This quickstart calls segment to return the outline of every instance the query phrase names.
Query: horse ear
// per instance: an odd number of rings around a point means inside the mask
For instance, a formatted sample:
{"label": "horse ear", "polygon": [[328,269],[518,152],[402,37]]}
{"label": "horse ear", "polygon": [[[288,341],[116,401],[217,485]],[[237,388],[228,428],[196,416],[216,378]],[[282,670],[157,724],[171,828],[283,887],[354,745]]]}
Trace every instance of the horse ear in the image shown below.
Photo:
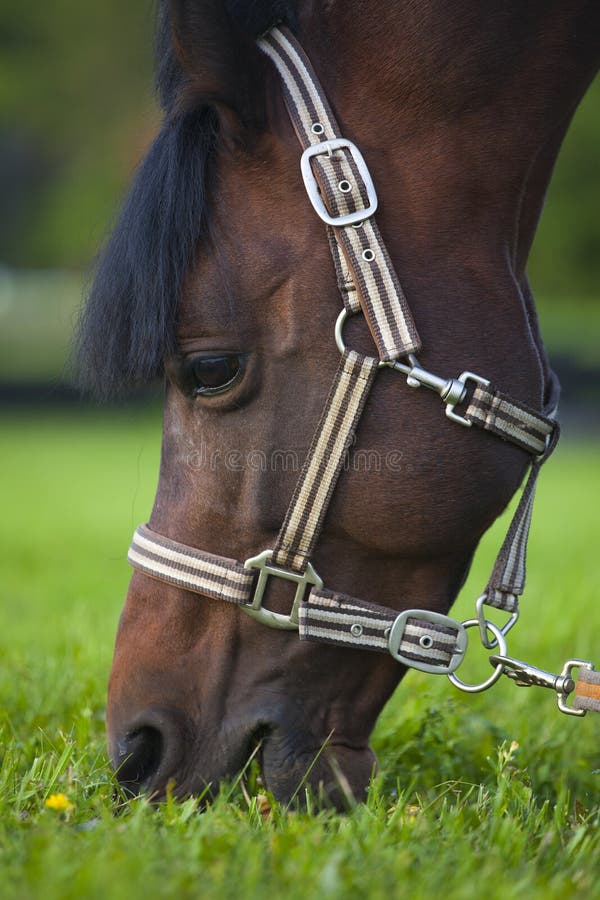
{"label": "horse ear", "polygon": [[253,35],[249,34],[229,12],[229,4],[221,0],[168,0],[168,25],[170,33],[171,50],[182,76],[172,101],[173,111],[185,113],[203,106],[214,106],[226,131],[230,133],[259,124],[262,114],[261,72],[263,63]]}

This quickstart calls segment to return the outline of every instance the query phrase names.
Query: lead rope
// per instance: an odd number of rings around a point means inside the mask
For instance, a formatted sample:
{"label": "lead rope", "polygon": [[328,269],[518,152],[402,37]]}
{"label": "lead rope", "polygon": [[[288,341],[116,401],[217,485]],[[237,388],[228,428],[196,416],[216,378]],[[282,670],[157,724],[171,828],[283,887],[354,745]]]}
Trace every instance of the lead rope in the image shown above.
{"label": "lead rope", "polygon": [[[366,163],[355,145],[342,138],[326,98],[306,56],[290,32],[275,27],[258,44],[273,61],[282,79],[286,104],[297,135],[304,150],[300,167],[311,204],[325,224],[344,307],[336,327],[336,341],[342,357],[275,546],[243,563],[185,546],[142,525],[136,530],[128,558],[133,567],[147,575],[210,598],[235,603],[248,614],[269,627],[299,630],[301,639],[390,653],[400,664],[431,673],[447,674],[455,685],[469,692],[483,691],[505,673],[519,685],[535,684],[555,689],[561,711],[582,716],[589,708],[600,712],[600,675],[588,661],[570,660],[557,676],[507,656],[506,635],[518,617],[518,600],[525,587],[526,550],[536,483],[541,465],[555,448],[560,430],[552,419],[497,391],[484,377],[465,371],[456,379],[443,379],[422,368],[413,354],[421,346],[411,313],[373,217],[378,201]],[[401,612],[326,589],[309,561],[371,387],[380,366],[388,366],[406,375],[407,386],[434,390],[446,405],[446,416],[463,426],[485,429],[529,452],[533,461],[523,492],[485,590],[477,602],[477,618],[462,623],[429,610],[411,609]],[[491,659],[495,672],[480,685],[467,685],[454,674],[467,650],[467,628],[478,626],[485,647],[499,650]],[[344,347],[342,333],[344,320],[363,309],[380,358],[363,356]],[[297,587],[289,616],[262,606],[269,577],[285,579]],[[484,617],[485,604],[509,612],[509,620],[501,629]],[[567,697],[575,691],[574,706],[567,705]],[[455,410],[467,401],[464,417]],[[580,669],[577,685],[571,676],[574,669]],[[469,383],[475,388],[468,400]]]}

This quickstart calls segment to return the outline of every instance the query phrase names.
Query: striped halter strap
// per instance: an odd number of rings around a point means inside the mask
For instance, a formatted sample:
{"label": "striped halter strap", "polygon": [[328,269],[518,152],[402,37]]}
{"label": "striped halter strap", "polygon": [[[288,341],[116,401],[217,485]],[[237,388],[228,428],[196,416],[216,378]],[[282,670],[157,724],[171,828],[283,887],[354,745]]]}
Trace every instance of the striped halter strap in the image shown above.
{"label": "striped halter strap", "polygon": [[[442,378],[422,368],[415,355],[422,346],[411,312],[374,218],[379,201],[367,166],[357,147],[343,137],[307,56],[289,31],[275,27],[259,40],[259,47],[272,60],[282,80],[286,105],[302,149],[301,170],[308,197],[317,215],[325,222],[343,305],[334,333],[341,360],[275,545],[242,563],[195,549],[161,536],[142,524],[135,533],[128,558],[133,567],[150,576],[206,597],[237,604],[243,611],[269,627],[298,630],[302,639],[389,653],[401,664],[427,672],[445,674],[464,690],[483,690],[505,672],[514,678],[519,663],[519,677],[526,678],[523,668],[541,673],[507,657],[506,634],[517,619],[519,598],[524,589],[526,549],[536,482],[541,465],[554,449],[560,431],[553,418],[559,390],[553,375],[550,406],[542,414],[496,390],[485,377],[465,371],[456,378]],[[477,617],[462,624],[444,615],[420,609],[399,611],[325,589],[310,560],[348,450],[377,372],[387,366],[406,376],[408,387],[424,387],[437,393],[445,405],[446,417],[461,426],[485,429],[531,454],[530,472],[523,493],[488,582],[477,604]],[[565,668],[550,686],[557,691],[560,709],[580,716],[588,709],[600,709],[600,675],[591,664],[572,659]],[[453,674],[467,652],[467,627],[478,626],[484,646],[497,649],[492,676],[481,685],[466,685]],[[378,356],[365,356],[344,347],[343,328],[347,316],[364,313]],[[295,595],[289,615],[276,612],[262,606],[268,578],[282,578],[296,584]],[[509,613],[508,622],[500,629],[484,617],[485,604]],[[569,675],[576,666],[581,670],[577,687]],[[566,697],[576,686],[574,706],[567,706]]]}

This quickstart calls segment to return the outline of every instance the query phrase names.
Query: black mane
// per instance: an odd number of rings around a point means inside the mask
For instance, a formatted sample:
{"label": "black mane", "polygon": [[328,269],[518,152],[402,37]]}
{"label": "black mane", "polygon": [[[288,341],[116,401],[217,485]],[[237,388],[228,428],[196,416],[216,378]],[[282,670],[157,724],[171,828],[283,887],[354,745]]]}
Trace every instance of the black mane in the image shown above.
{"label": "black mane", "polygon": [[[218,19],[224,42],[233,34],[240,34],[252,40],[278,21],[293,25],[293,3],[288,0],[173,0],[160,0],[156,48],[157,62],[157,91],[164,113],[164,123],[148,154],[142,162],[112,234],[99,259],[93,283],[78,327],[77,350],[80,384],[104,399],[127,387],[150,380],[162,372],[164,357],[173,347],[177,307],[184,277],[192,262],[194,252],[207,227],[207,185],[208,163],[219,132],[214,91],[202,92],[202,79],[191,79],[174,47],[172,15],[177,11],[190,19],[193,25],[205,28],[208,42],[220,37],[210,18]],[[212,61],[219,60],[220,46],[198,47],[200,56],[209,49]],[[223,59],[234,54],[223,48]]]}

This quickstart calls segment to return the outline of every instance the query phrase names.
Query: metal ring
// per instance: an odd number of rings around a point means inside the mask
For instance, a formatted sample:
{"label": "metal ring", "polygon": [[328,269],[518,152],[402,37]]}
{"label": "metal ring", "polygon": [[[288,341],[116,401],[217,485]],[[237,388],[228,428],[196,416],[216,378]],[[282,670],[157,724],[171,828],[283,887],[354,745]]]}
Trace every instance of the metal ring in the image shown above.
{"label": "metal ring", "polygon": [[[482,692],[493,686],[504,672],[504,665],[500,664],[495,667],[490,677],[481,683],[472,685],[465,682],[458,678],[455,673],[448,674],[448,678],[453,685],[464,692],[471,693],[477,693]],[[499,655],[503,656],[507,655],[507,644],[504,636],[501,630],[493,623],[488,621],[486,624],[496,640],[500,649]],[[479,619],[470,619],[462,623],[465,629],[476,626],[479,627]]]}
{"label": "metal ring", "polygon": [[362,253],[362,257],[366,262],[370,262],[374,261],[375,257],[375,252],[370,248],[366,248]]}
{"label": "metal ring", "polygon": [[344,307],[341,311],[336,320],[334,332],[336,345],[341,354],[345,354],[346,348],[342,334],[345,321],[349,314],[347,309]]}
{"label": "metal ring", "polygon": [[[336,320],[334,332],[336,345],[339,351],[342,355],[345,353],[347,348],[343,339],[343,327],[346,320],[351,314],[345,306],[339,314]],[[389,363],[386,361],[378,360],[378,368],[388,367]]]}
{"label": "metal ring", "polygon": [[[487,627],[489,623],[485,616],[483,608],[487,599],[487,592],[480,596],[476,602],[476,609],[480,632],[480,638],[483,645],[486,649],[495,649],[497,645],[496,639],[490,641],[487,637]],[[500,629],[503,635],[506,636],[519,619],[519,607],[512,613],[511,613],[508,620]]]}
{"label": "metal ring", "polygon": [[352,191],[352,186],[350,182],[346,179],[342,179],[338,184],[338,189],[344,193],[348,193]]}
{"label": "metal ring", "polygon": [[325,130],[323,126],[320,122],[315,122],[311,127],[312,134],[313,133],[317,135],[321,135],[323,134]]}

